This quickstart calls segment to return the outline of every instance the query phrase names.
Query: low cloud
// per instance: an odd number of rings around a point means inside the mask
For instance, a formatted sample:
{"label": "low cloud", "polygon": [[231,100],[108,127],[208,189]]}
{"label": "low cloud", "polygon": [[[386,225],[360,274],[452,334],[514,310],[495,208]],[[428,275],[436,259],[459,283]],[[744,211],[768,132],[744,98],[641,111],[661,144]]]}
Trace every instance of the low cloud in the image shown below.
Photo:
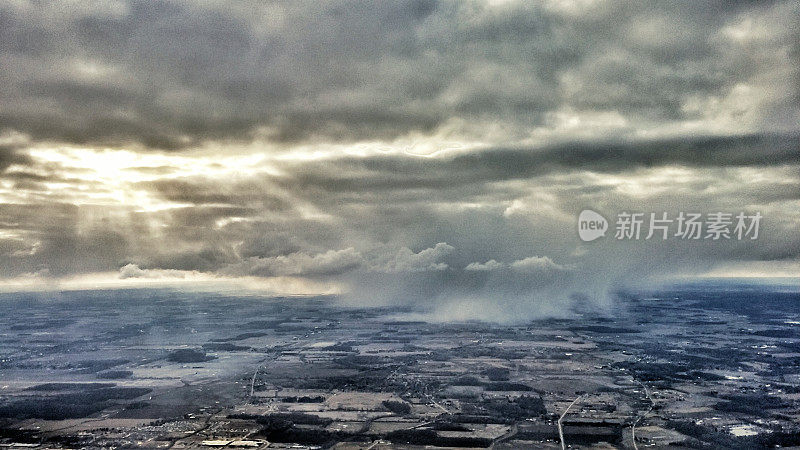
{"label": "low cloud", "polygon": [[142,269],[136,264],[129,263],[119,269],[119,279],[132,279],[136,278],[157,279],[182,279],[186,277],[186,272],[178,270],[150,269]]}
{"label": "low cloud", "polygon": [[493,259],[483,263],[474,262],[467,265],[464,270],[470,272],[488,272],[511,269],[516,272],[533,274],[540,273],[557,272],[569,270],[567,267],[554,263],[549,257],[531,256],[508,264],[499,262]]}
{"label": "low cloud", "polygon": [[511,269],[523,273],[540,273],[557,272],[567,270],[565,267],[555,263],[548,257],[542,257],[534,256],[519,260],[510,264]]}
{"label": "low cloud", "polygon": [[329,276],[340,275],[355,271],[394,274],[445,270],[449,266],[440,260],[455,249],[446,243],[438,243],[434,247],[424,249],[416,253],[407,247],[395,248],[384,246],[373,248],[362,253],[352,247],[341,250],[330,250],[312,255],[304,252],[298,252],[270,257],[250,257],[224,268],[222,273],[271,277],[278,276]]}
{"label": "low cloud", "polygon": [[420,272],[429,271],[438,271],[447,269],[448,265],[440,260],[454,251],[454,247],[440,241],[433,247],[422,250],[416,254],[409,248],[401,248],[394,252],[379,252],[373,254],[371,259],[368,264],[368,270],[383,273]]}
{"label": "low cloud", "polygon": [[250,275],[270,277],[277,276],[323,276],[338,275],[354,269],[362,265],[363,261],[362,255],[351,247],[343,250],[330,250],[326,252],[313,255],[301,252],[292,253],[288,255],[282,255],[270,258],[251,257],[239,263],[226,267],[222,273],[241,275]]}
{"label": "low cloud", "polygon": [[473,262],[466,266],[464,270],[467,271],[488,272],[490,271],[499,270],[507,266],[492,259],[484,263]]}

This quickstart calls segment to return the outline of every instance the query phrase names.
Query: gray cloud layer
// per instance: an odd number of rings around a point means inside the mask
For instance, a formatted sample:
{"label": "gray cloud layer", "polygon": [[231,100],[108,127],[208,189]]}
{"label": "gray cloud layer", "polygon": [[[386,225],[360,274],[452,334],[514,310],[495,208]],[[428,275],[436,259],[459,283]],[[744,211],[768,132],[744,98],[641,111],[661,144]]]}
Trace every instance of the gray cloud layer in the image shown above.
{"label": "gray cloud layer", "polygon": [[[457,117],[483,126],[502,123],[508,133],[523,134],[532,127],[549,125],[554,119],[550,113],[566,109],[615,112],[628,120],[628,126],[697,119],[717,107],[732,115],[749,115],[748,127],[794,129],[798,120],[798,8],[795,2],[598,2],[569,10],[569,2],[510,2],[496,7],[484,2],[442,2],[427,0],[362,3],[342,1],[276,2],[245,1],[230,5],[201,2],[116,1],[104,3],[88,2],[74,9],[58,3],[10,2],[0,12],[0,55],[2,59],[0,125],[42,139],[84,144],[134,143],[157,148],[183,148],[210,139],[248,140],[255,136],[289,142],[311,139],[347,141],[399,136],[412,131],[430,131]],[[739,104],[733,96],[737,88],[750,90],[758,104]]]}
{"label": "gray cloud layer", "polygon": [[[613,289],[657,276],[700,272],[731,261],[796,261],[800,258],[800,126],[800,8],[796,2],[569,2],[416,1],[359,2],[174,2],[125,1],[79,3],[70,9],[59,3],[6,2],[0,10],[0,277],[38,273],[46,277],[112,271],[124,278],[173,279],[188,271],[238,277],[298,277],[347,283],[353,301],[404,303],[462,317],[485,314],[499,320],[555,313],[565,305],[601,305]],[[621,211],[761,212],[766,219],[758,242],[579,242],[575,228],[576,215],[586,207],[610,217]]]}

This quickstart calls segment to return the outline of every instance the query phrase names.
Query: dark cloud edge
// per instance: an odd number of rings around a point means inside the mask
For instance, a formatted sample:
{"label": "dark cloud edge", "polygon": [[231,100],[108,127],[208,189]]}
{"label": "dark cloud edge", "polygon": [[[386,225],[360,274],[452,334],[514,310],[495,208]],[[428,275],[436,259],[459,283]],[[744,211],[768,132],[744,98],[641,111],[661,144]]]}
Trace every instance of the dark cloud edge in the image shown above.
{"label": "dark cloud edge", "polygon": [[574,142],[540,147],[496,147],[436,158],[426,158],[407,155],[377,155],[369,157],[341,157],[319,164],[305,162],[293,164],[297,174],[282,182],[288,187],[319,187],[334,191],[374,189],[431,188],[487,182],[529,178],[554,173],[581,170],[616,173],[643,168],[677,165],[700,168],[721,167],[764,167],[800,164],[800,133],[760,133],[735,136],[703,136],[641,141]]}

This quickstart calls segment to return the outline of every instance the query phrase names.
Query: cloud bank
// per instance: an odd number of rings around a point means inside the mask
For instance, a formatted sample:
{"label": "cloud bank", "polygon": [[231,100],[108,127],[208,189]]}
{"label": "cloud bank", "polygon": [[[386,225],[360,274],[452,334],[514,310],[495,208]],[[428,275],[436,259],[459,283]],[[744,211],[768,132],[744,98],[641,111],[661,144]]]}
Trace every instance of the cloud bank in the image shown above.
{"label": "cloud bank", "polygon": [[[64,5],[15,0],[0,8],[0,278],[53,279],[101,273],[136,281],[179,279],[183,273],[226,278],[346,286],[345,300],[365,304],[390,304],[425,310],[434,318],[512,320],[561,314],[572,308],[608,308],[615,289],[687,274],[711,273],[764,274],[772,267],[800,268],[800,26],[798,2],[485,1],[289,2],[242,1],[223,6],[210,2],[121,1]],[[760,212],[765,218],[758,241],[579,241],[576,228],[577,214],[588,207],[612,219],[618,212]]]}

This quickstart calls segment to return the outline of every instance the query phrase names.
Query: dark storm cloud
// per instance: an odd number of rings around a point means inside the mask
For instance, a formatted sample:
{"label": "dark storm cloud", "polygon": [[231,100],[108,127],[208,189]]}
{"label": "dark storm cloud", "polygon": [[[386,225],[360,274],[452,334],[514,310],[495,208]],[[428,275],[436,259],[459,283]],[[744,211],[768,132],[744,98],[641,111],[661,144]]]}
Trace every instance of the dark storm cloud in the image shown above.
{"label": "dark storm cloud", "polygon": [[43,270],[52,275],[66,275],[81,272],[103,271],[109,266],[118,265],[121,261],[121,257],[129,251],[127,236],[130,231],[118,225],[106,222],[97,222],[79,227],[80,217],[84,214],[73,204],[51,203],[49,204],[14,204],[0,205],[0,216],[11,222],[6,229],[21,234],[25,239],[4,240],[14,242],[17,250],[0,254],[0,267],[6,276],[24,273],[35,273]]}
{"label": "dark storm cloud", "polygon": [[[382,51],[404,48],[405,35],[436,8],[429,2],[387,2],[368,11],[355,4],[292,4],[243,3],[231,8],[185,3],[130,2],[111,8],[74,12],[54,20],[61,6],[7,5],[3,13],[2,55],[8,63],[3,71],[5,106],[0,113],[0,125],[31,134],[35,138],[81,143],[136,143],[159,148],[184,147],[206,139],[245,136],[257,126],[274,127],[276,140],[293,140],[325,127],[349,137],[370,134],[369,129],[382,127],[387,134],[396,133],[389,124],[397,122],[399,128],[432,127],[440,118],[409,114],[409,110],[387,107],[396,98],[372,99],[381,83],[367,81],[356,72],[378,62]],[[360,91],[361,100],[352,105],[342,102],[336,97],[349,94],[351,90]],[[269,24],[276,19],[286,24]]]}
{"label": "dark storm cloud", "polygon": [[342,158],[320,164],[304,163],[302,170],[297,170],[296,177],[282,182],[288,188],[314,188],[338,192],[413,189],[439,189],[485,182],[530,178],[550,173],[583,170],[617,173],[644,167],[656,167],[671,164],[692,167],[728,167],[797,165],[800,161],[800,135],[751,135],[745,136],[671,139],[647,142],[601,143],[593,142],[573,143],[542,148],[491,149],[435,159],[411,158],[404,156],[378,156],[370,158]]}
{"label": "dark storm cloud", "polygon": [[13,163],[17,162],[20,157],[15,154],[16,148],[9,146],[0,146],[0,170],[4,169]]}
{"label": "dark storm cloud", "polygon": [[[789,4],[725,4],[608,2],[567,13],[549,4],[511,3],[497,7],[481,2],[443,2],[424,0],[373,2],[241,2],[226,6],[200,2],[127,1],[86,4],[70,10],[62,5],[19,2],[4,5],[0,11],[0,96],[0,126],[28,134],[34,139],[86,144],[135,144],[166,149],[189,147],[208,140],[265,138],[272,141],[389,139],[411,132],[429,132],[454,117],[477,123],[507,123],[511,135],[547,123],[547,113],[567,108],[617,112],[634,122],[689,119],[699,112],[684,109],[687,98],[722,98],[737,84],[754,84],[771,91],[768,103],[760,105],[756,124],[767,128],[781,124],[770,121],[778,112],[796,114],[797,87],[786,78],[797,78],[791,60],[776,54],[769,61],[764,50],[785,45],[789,55],[798,55],[797,8]],[[725,28],[749,16],[770,21],[769,34],[740,49],[720,39]],[[780,68],[785,83],[777,87],[761,76]]]}
{"label": "dark storm cloud", "polygon": [[[269,187],[258,180],[240,181],[233,181],[227,180],[217,183],[213,183],[206,179],[199,177],[194,179],[170,179],[139,183],[138,187],[154,190],[165,199],[180,203],[188,203],[196,205],[209,204],[245,206],[260,211],[276,211],[285,210],[289,208],[285,200],[268,193]],[[246,210],[242,210],[243,216],[251,215]]]}

